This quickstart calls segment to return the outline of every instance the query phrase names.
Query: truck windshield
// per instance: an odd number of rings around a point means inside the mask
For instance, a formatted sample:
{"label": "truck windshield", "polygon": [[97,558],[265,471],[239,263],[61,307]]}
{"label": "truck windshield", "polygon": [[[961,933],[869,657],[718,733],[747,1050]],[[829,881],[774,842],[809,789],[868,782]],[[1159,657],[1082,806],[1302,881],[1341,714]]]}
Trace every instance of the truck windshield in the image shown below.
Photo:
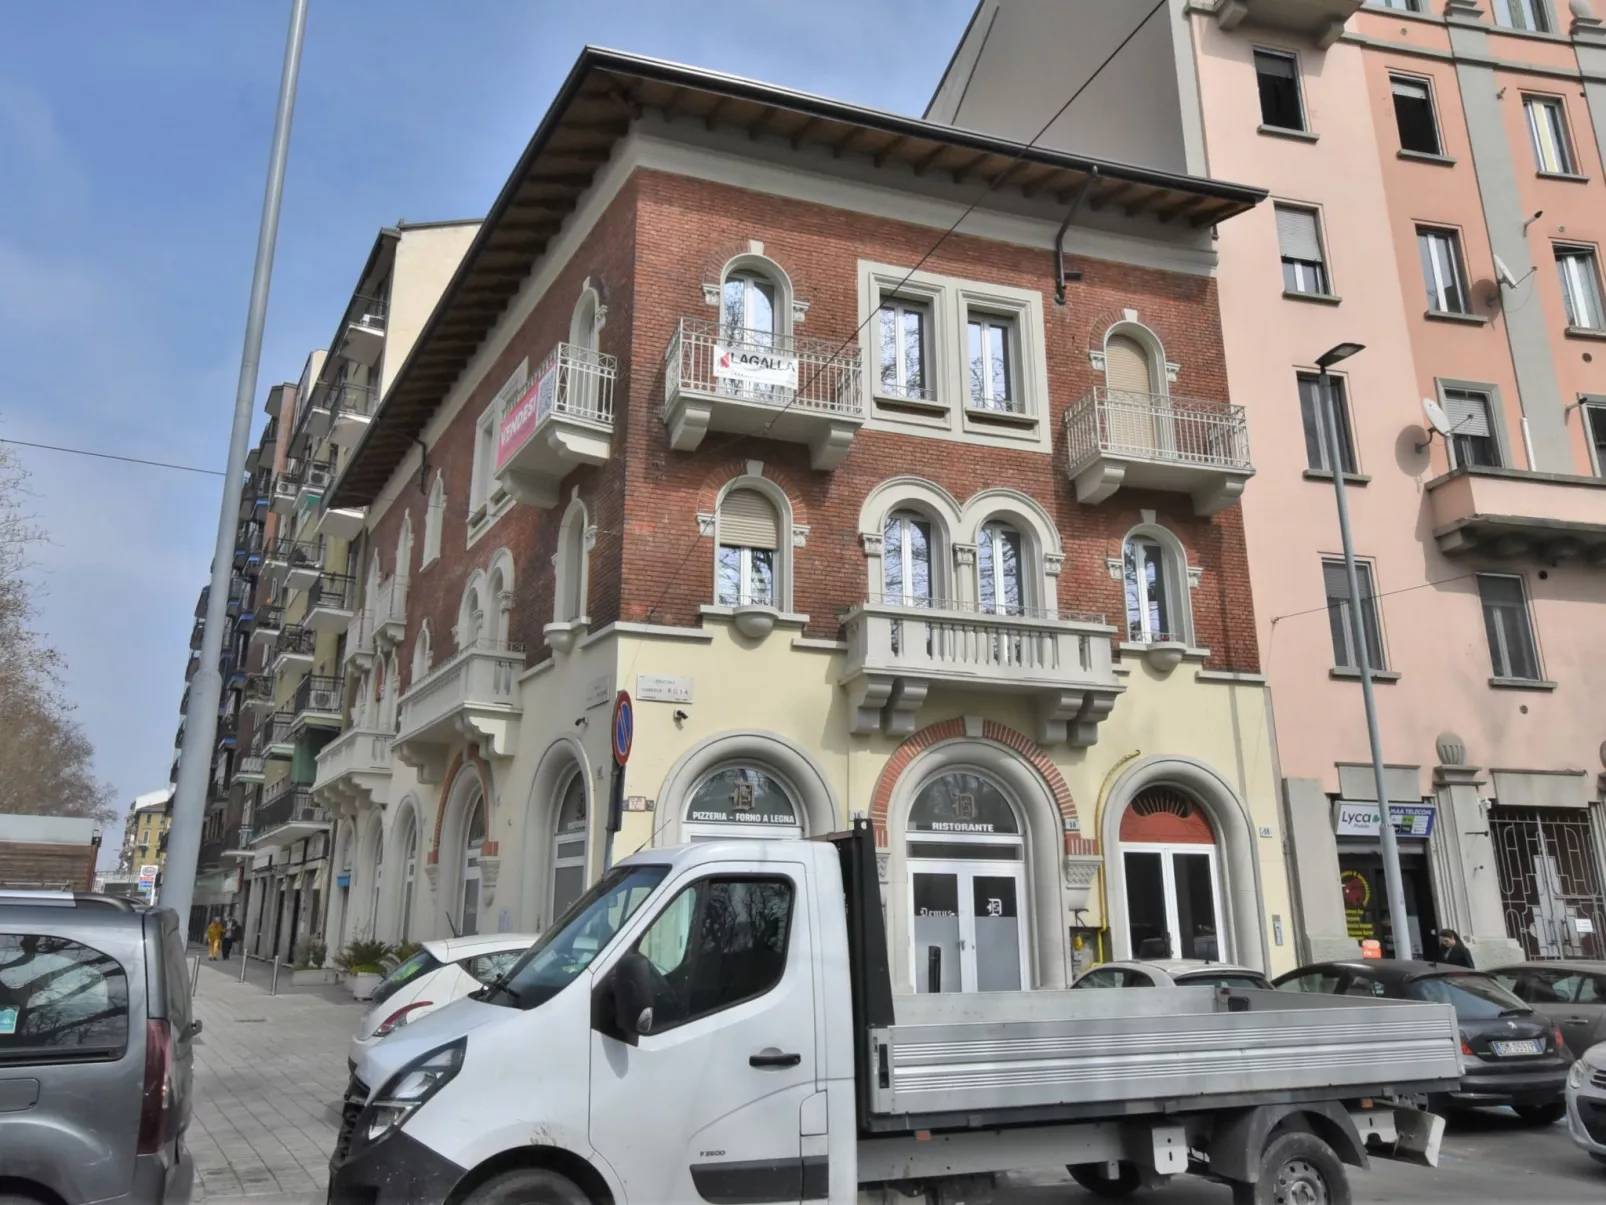
{"label": "truck windshield", "polygon": [[557,994],[588,967],[665,877],[669,867],[657,865],[634,865],[609,871],[558,919],[503,977],[476,996],[484,1002],[525,1009],[535,1008]]}

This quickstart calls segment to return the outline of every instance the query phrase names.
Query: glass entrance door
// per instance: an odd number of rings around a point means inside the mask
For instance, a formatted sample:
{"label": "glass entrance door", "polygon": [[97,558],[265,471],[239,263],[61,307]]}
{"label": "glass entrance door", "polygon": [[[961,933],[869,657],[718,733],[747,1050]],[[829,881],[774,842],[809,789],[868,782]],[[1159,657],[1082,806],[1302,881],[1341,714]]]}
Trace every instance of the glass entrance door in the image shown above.
{"label": "glass entrance door", "polygon": [[1220,961],[1230,956],[1224,937],[1214,847],[1197,845],[1128,847],[1123,850],[1131,957],[1140,960],[1180,958]]}
{"label": "glass entrance door", "polygon": [[920,861],[910,861],[912,944],[912,973],[918,993],[1021,990],[1026,980],[1026,947],[1019,913],[1024,892],[1023,868],[1015,864]]}

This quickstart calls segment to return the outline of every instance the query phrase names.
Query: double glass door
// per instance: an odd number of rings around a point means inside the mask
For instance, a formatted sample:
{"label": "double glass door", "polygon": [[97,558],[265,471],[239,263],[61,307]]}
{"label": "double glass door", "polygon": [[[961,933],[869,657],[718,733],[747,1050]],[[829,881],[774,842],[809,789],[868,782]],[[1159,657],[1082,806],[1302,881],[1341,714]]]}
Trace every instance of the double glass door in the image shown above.
{"label": "double glass door", "polygon": [[1131,958],[1142,960],[1177,958],[1223,961],[1231,957],[1223,929],[1215,847],[1197,844],[1173,846],[1128,846],[1123,850]]}
{"label": "double glass door", "polygon": [[921,859],[909,861],[911,892],[912,975],[918,993],[1020,990],[1027,981],[1026,944],[1022,912],[1025,892],[1023,865],[1017,861],[938,861]]}

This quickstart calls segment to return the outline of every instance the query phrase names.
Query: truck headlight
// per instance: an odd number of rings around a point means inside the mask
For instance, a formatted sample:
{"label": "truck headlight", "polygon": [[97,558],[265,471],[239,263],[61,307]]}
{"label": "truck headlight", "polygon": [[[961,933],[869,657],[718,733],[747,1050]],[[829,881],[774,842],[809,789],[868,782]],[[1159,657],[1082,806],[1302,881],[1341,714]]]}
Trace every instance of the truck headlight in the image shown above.
{"label": "truck headlight", "polygon": [[462,1066],[466,1044],[466,1037],[428,1053],[402,1069],[371,1099],[358,1123],[357,1129],[364,1144],[371,1144],[379,1141],[400,1127],[426,1102],[456,1075]]}

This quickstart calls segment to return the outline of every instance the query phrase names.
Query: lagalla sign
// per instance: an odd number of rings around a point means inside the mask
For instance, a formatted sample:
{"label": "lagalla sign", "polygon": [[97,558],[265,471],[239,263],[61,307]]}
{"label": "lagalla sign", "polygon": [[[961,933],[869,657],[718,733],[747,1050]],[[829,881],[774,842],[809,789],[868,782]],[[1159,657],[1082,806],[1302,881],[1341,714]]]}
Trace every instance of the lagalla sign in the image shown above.
{"label": "lagalla sign", "polygon": [[716,378],[737,380],[749,384],[784,388],[796,390],[798,381],[798,363],[795,357],[766,348],[749,345],[737,346],[716,343],[714,347],[714,374]]}

